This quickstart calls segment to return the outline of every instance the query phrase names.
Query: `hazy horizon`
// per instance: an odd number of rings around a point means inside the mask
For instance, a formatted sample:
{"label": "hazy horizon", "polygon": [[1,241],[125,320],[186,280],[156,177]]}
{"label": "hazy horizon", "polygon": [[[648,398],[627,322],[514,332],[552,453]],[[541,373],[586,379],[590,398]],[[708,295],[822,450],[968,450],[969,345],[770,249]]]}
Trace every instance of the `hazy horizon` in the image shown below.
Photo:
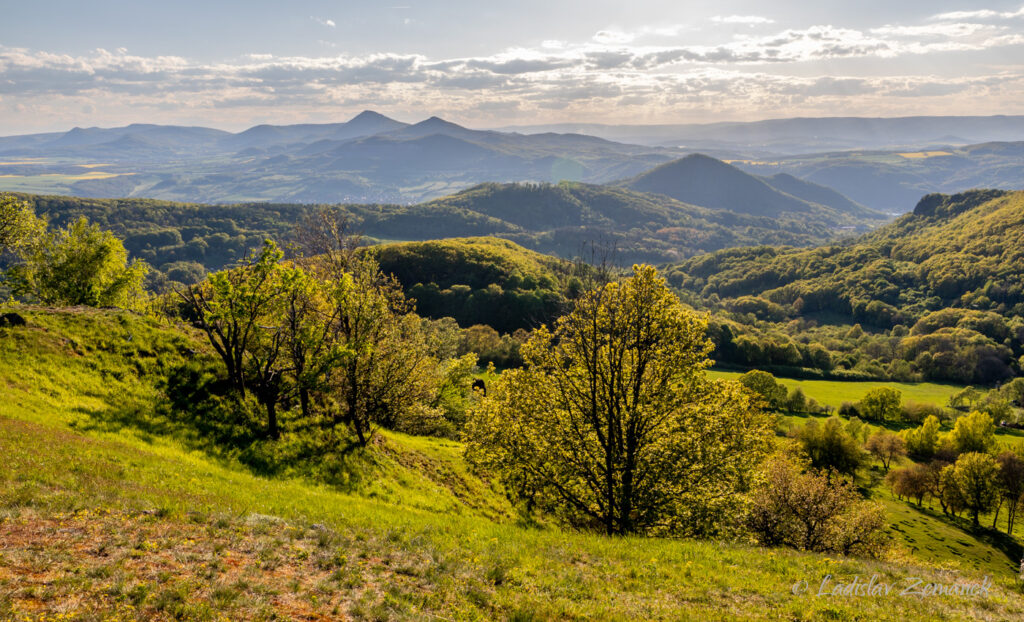
{"label": "hazy horizon", "polygon": [[366,108],[409,123],[434,115],[471,127],[576,123],[635,124],[709,123],[798,117],[875,117],[1024,114],[1024,9],[1019,2],[986,2],[981,8],[962,1],[849,4],[829,1],[810,8],[789,1],[768,6],[744,0],[708,5],[651,1],[629,3],[522,3],[512,6],[478,8],[465,0],[384,5],[311,1],[283,5],[261,2],[210,5],[191,0],[154,8],[116,0],[97,6],[66,2],[8,6],[5,21],[13,26],[0,42],[0,135],[143,123],[195,125],[238,131],[258,124],[323,123],[346,121]]}

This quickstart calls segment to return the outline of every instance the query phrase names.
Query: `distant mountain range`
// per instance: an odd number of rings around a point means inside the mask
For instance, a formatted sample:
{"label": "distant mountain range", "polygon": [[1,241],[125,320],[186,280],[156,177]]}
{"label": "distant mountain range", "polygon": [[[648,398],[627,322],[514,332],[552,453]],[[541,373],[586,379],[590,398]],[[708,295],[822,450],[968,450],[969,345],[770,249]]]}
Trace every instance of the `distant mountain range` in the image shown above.
{"label": "distant mountain range", "polygon": [[[0,138],[0,190],[96,197],[148,197],[189,202],[418,203],[451,194],[483,182],[586,182],[660,193],[684,202],[735,210],[754,215],[809,213],[805,203],[827,206],[870,219],[863,206],[893,214],[908,211],[921,195],[931,192],[954,192],[976,187],[1024,188],[1024,142],[949,146],[962,140],[1024,137],[1024,117],[927,117],[896,119],[788,119],[745,124],[727,123],[698,126],[612,126],[566,125],[525,129],[589,130],[604,136],[561,131],[534,133],[471,129],[434,117],[410,125],[368,110],[341,124],[260,125],[235,134],[210,128],[135,124],[118,128],[75,128],[71,131]],[[807,151],[860,145],[931,144],[929,137],[950,138],[950,145],[867,151]],[[704,157],[681,164],[676,160],[699,149],[719,159]],[[791,139],[801,155],[779,155],[789,149],[780,143]],[[737,168],[759,176],[751,179],[737,177]],[[644,145],[612,140],[608,137],[651,143]],[[708,176],[721,177],[721,183],[707,185]],[[695,140],[675,140],[681,130]]]}
{"label": "distant mountain range", "polygon": [[615,125],[582,123],[512,126],[502,128],[507,131],[581,133],[617,141],[639,144],[675,147],[703,151],[721,150],[756,154],[793,155],[826,151],[857,149],[892,150],[933,146],[963,145],[995,141],[1024,141],[1024,116],[999,116],[978,117],[964,116],[929,116],[882,118],[858,117],[792,118],[745,122],[726,122],[703,124]]}
{"label": "distant mountain range", "polygon": [[438,197],[482,181],[572,181],[605,182],[631,176],[684,153],[666,148],[622,144],[591,136],[547,133],[529,135],[466,128],[436,117],[409,125],[368,110],[343,124],[260,125],[236,134],[205,128],[130,124],[120,128],[75,128],[68,132],[0,138],[0,189],[63,193],[94,197],[137,196],[202,202],[277,201],[320,202],[409,202]]}

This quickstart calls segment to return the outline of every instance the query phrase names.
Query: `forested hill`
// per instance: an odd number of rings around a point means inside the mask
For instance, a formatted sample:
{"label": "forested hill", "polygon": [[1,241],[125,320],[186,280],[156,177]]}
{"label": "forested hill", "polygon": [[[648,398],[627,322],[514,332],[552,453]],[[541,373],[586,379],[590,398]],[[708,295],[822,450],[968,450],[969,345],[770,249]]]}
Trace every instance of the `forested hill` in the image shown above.
{"label": "forested hill", "polygon": [[693,154],[656,167],[631,179],[621,182],[622,186],[637,191],[668,196],[677,200],[702,206],[758,216],[804,218],[839,222],[845,219],[853,223],[854,219],[884,220],[885,216],[853,201],[832,189],[782,174],[764,178],[747,173],[723,161],[701,154]]}
{"label": "forested hill", "polygon": [[[841,227],[857,226],[866,230],[873,222],[828,212],[772,218],[686,204],[670,198],[608,186],[564,182],[560,184],[485,183],[441,199],[413,205],[377,204],[348,204],[337,206],[369,241],[411,241],[470,236],[500,236],[537,251],[568,257],[576,256],[583,245],[597,241],[618,246],[621,261],[666,262],[733,246],[762,244],[804,246],[823,242],[849,230]],[[229,205],[208,205],[133,198],[99,199],[19,194],[55,225],[63,226],[82,215],[121,236],[132,255],[146,260],[161,274],[174,281],[191,282],[238,259],[268,236],[286,244],[294,227],[304,214],[323,206],[292,204],[248,203]]]}
{"label": "forested hill", "polygon": [[718,346],[717,360],[745,367],[809,368],[825,374],[855,374],[862,377],[992,384],[1019,374],[1024,355],[1024,192],[978,190],[955,195],[927,195],[909,215],[851,242],[804,249],[757,247],[731,249],[700,256],[666,268],[669,280],[692,304],[713,310],[723,320],[712,332]]}
{"label": "forested hill", "polygon": [[891,326],[942,308],[959,307],[1018,315],[1024,314],[1024,192],[977,190],[955,195],[929,195],[923,198],[912,213],[853,242],[801,250],[760,247],[730,249],[696,257],[669,268],[670,278],[675,286],[703,295],[720,297],[761,296],[777,304],[798,306],[802,313],[827,311],[868,321],[875,326]]}

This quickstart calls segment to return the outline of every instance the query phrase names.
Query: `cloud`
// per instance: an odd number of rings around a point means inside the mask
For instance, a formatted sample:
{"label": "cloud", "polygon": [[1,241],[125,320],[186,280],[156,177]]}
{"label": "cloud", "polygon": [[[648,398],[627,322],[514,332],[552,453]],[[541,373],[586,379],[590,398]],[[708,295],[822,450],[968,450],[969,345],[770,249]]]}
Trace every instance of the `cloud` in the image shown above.
{"label": "cloud", "polygon": [[747,15],[730,15],[726,16],[714,16],[710,18],[712,22],[728,24],[757,25],[774,23],[775,20],[763,16]]}
{"label": "cloud", "polygon": [[944,21],[952,21],[968,19],[1011,19],[1024,17],[1024,5],[1016,11],[998,11],[987,9],[956,11],[937,14],[930,17],[931,20]]}
{"label": "cloud", "polygon": [[336,28],[336,22],[331,19],[327,19],[311,16],[310,19],[321,25],[332,28]]}
{"label": "cloud", "polygon": [[[376,108],[387,105],[398,111],[454,110],[476,119],[510,109],[517,115],[557,113],[567,118],[602,118],[614,111],[632,111],[649,119],[653,111],[720,111],[722,115],[769,114],[832,114],[839,105],[850,115],[869,103],[880,113],[926,100],[953,110],[963,102],[1024,112],[1024,79],[1018,65],[1001,72],[986,68],[981,79],[966,78],[943,57],[948,76],[872,77],[871,63],[842,64],[843,59],[885,59],[887,73],[898,72],[891,60],[940,53],[975,52],[1024,44],[1024,33],[1012,25],[962,19],[914,24],[888,24],[865,30],[824,25],[754,32],[713,40],[701,46],[678,37],[690,27],[684,24],[658,24],[626,31],[605,29],[584,41],[548,41],[489,54],[438,58],[415,53],[335,54],[333,49],[321,56],[283,56],[259,52],[211,63],[175,56],[139,56],[122,49],[74,55],[0,46],[0,127],[31,123],[96,124],[97,120],[78,120],[60,114],[94,105],[93,119],[118,113],[136,115],[223,114],[277,107],[280,115],[319,115],[338,107]],[[830,62],[830,76],[809,77],[821,61]],[[239,112],[228,123],[270,113]],[[869,75],[843,75],[842,68],[857,66]],[[719,23],[756,23],[735,20]]]}

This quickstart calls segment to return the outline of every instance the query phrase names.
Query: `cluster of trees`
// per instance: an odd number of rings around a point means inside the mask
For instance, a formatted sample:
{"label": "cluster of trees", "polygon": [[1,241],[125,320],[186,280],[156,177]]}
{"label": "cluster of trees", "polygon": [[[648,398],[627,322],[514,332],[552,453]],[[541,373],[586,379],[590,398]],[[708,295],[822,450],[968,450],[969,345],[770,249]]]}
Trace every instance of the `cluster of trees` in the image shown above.
{"label": "cluster of trees", "polygon": [[104,307],[114,306],[128,308],[140,306],[145,297],[143,281],[149,268],[145,261],[129,260],[125,247],[116,236],[81,218],[62,228],[49,228],[45,220],[37,217],[29,205],[10,195],[1,195],[0,200],[0,260],[6,267],[3,284],[13,295],[50,305],[69,306],[82,305]]}
{"label": "cluster of trees", "polygon": [[[942,432],[940,421],[934,416],[927,417],[919,427],[905,430],[898,435],[884,433],[893,443],[893,460],[907,455],[915,461],[910,466],[889,472],[886,479],[897,497],[910,499],[920,505],[926,500],[937,502],[945,514],[955,516],[968,511],[974,524],[978,525],[981,514],[994,513],[992,527],[996,526],[1001,508],[1005,504],[1008,510],[1007,533],[1012,533],[1018,506],[1024,493],[1024,452],[1019,448],[999,450],[995,440],[995,425],[989,414],[975,411],[957,418],[951,431]],[[887,471],[890,463],[884,462]]]}
{"label": "cluster of trees", "polygon": [[286,263],[281,250],[269,240],[257,254],[240,265],[211,275],[202,282],[177,291],[182,315],[205,333],[221,361],[233,392],[241,399],[250,393],[265,411],[267,436],[275,439],[280,435],[278,407],[296,409],[303,422],[333,431],[345,429],[359,445],[367,444],[376,425],[413,431],[454,434],[463,421],[476,355],[456,356],[458,330],[449,323],[429,323],[417,316],[394,278],[383,273],[373,258],[357,252],[339,233],[330,216],[319,215],[308,222],[304,240],[310,242],[311,255]]}

